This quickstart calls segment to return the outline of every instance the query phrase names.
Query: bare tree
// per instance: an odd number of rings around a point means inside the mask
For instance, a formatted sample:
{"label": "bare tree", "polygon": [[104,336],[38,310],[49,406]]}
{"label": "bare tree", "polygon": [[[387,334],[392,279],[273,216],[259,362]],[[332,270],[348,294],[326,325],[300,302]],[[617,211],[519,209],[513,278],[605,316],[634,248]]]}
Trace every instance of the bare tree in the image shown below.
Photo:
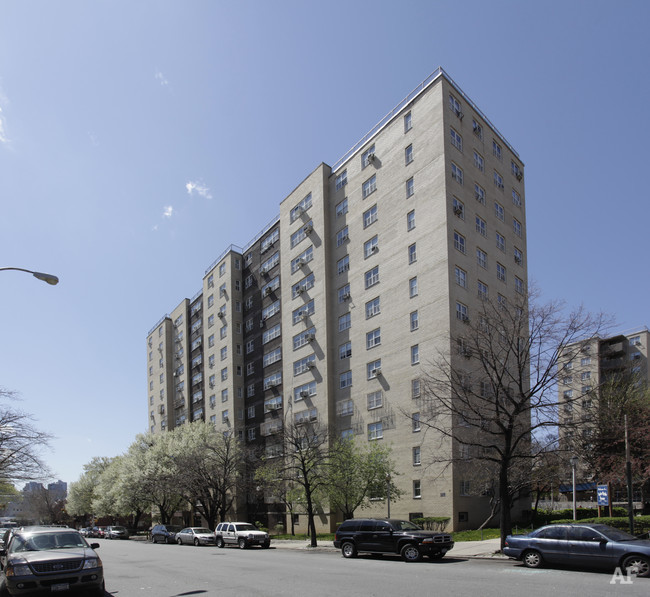
{"label": "bare tree", "polygon": [[329,439],[326,427],[317,422],[305,422],[300,424],[291,423],[282,429],[283,455],[275,458],[267,458],[256,472],[256,479],[262,482],[268,481],[276,484],[282,482],[294,487],[300,487],[303,494],[305,509],[308,519],[308,527],[312,546],[317,547],[315,520],[317,508],[325,494],[327,483],[327,471],[329,455]]}
{"label": "bare tree", "polygon": [[26,413],[13,407],[10,403],[18,400],[17,393],[0,387],[0,399],[3,403],[0,407],[0,482],[7,482],[43,480],[51,476],[41,457],[41,452],[48,447],[52,436],[36,428],[33,423],[33,417]]}
{"label": "bare tree", "polygon": [[480,489],[485,492],[491,484],[497,502],[502,545],[512,528],[511,507],[525,488],[516,479],[526,479],[525,467],[529,467],[533,455],[531,436],[532,432],[556,425],[557,403],[557,380],[561,373],[560,358],[571,360],[579,353],[581,344],[598,336],[606,322],[601,315],[592,316],[581,308],[567,313],[560,302],[536,303],[537,296],[521,294],[517,301],[484,300],[478,313],[459,326],[459,333],[451,335],[449,350],[441,352],[424,376],[421,412],[421,424],[440,439],[438,453],[431,455],[431,462],[449,464],[455,461],[474,469],[473,474],[481,470],[486,478]]}

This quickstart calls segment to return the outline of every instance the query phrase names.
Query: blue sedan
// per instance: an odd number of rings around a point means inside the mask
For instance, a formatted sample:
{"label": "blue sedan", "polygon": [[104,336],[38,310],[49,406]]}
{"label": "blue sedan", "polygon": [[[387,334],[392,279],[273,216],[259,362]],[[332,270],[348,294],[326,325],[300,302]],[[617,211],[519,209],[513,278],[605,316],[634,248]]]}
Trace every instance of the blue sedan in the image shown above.
{"label": "blue sedan", "polygon": [[639,539],[625,532],[603,524],[556,524],[543,527],[525,535],[511,535],[506,538],[503,553],[509,557],[521,561],[530,568],[537,568],[545,564],[558,564],[612,570],[619,567],[626,573],[635,574],[639,577],[650,577],[650,541]]}

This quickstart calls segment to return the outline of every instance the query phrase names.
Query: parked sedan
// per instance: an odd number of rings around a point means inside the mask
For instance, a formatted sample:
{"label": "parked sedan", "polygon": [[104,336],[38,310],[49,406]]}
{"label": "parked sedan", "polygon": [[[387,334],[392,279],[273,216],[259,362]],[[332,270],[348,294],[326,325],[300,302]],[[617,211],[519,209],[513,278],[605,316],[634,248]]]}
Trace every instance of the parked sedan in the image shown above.
{"label": "parked sedan", "polygon": [[559,564],[610,570],[620,567],[625,573],[634,573],[640,577],[650,577],[650,540],[641,540],[628,533],[603,524],[549,524],[526,535],[511,535],[506,538],[503,554],[521,561],[530,568],[538,568],[545,564]]}
{"label": "parked sedan", "polygon": [[129,532],[125,527],[121,526],[107,526],[104,535],[106,539],[129,539]]}
{"label": "parked sedan", "polygon": [[203,545],[215,545],[215,535],[210,529],[201,527],[187,527],[176,533],[176,541],[179,545],[188,544],[192,544],[196,546]]}
{"label": "parked sedan", "polygon": [[150,538],[152,543],[168,543],[166,544],[174,543],[176,539],[176,535],[181,529],[181,527],[177,525],[157,524],[151,529]]}

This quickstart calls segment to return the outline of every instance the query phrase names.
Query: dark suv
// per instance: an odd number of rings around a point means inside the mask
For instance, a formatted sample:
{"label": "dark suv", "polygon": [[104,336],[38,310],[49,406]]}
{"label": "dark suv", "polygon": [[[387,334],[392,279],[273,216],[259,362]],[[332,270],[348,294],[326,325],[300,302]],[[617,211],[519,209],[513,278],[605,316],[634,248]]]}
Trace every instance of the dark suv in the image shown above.
{"label": "dark suv", "polygon": [[153,527],[150,534],[151,542],[156,543],[162,542],[163,543],[171,544],[176,542],[176,534],[180,531],[182,527],[175,525],[158,524]]}
{"label": "dark suv", "polygon": [[406,562],[417,562],[425,555],[432,559],[440,559],[453,547],[454,543],[450,534],[424,530],[412,522],[394,519],[352,519],[343,522],[336,531],[334,544],[335,548],[341,548],[342,554],[345,558],[355,557],[360,552],[367,552],[376,554],[387,553],[399,553]]}

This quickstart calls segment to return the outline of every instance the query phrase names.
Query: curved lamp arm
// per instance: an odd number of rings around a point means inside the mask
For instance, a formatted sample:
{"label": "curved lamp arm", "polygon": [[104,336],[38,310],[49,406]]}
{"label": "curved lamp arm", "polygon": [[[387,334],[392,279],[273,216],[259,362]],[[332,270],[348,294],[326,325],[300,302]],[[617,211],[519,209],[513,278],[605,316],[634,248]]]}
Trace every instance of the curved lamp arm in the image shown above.
{"label": "curved lamp arm", "polygon": [[59,281],[58,277],[50,274],[40,272],[36,272],[31,270],[21,268],[11,267],[1,267],[0,271],[5,271],[9,270],[26,272],[31,274],[38,279],[46,282],[51,285],[56,285]]}

